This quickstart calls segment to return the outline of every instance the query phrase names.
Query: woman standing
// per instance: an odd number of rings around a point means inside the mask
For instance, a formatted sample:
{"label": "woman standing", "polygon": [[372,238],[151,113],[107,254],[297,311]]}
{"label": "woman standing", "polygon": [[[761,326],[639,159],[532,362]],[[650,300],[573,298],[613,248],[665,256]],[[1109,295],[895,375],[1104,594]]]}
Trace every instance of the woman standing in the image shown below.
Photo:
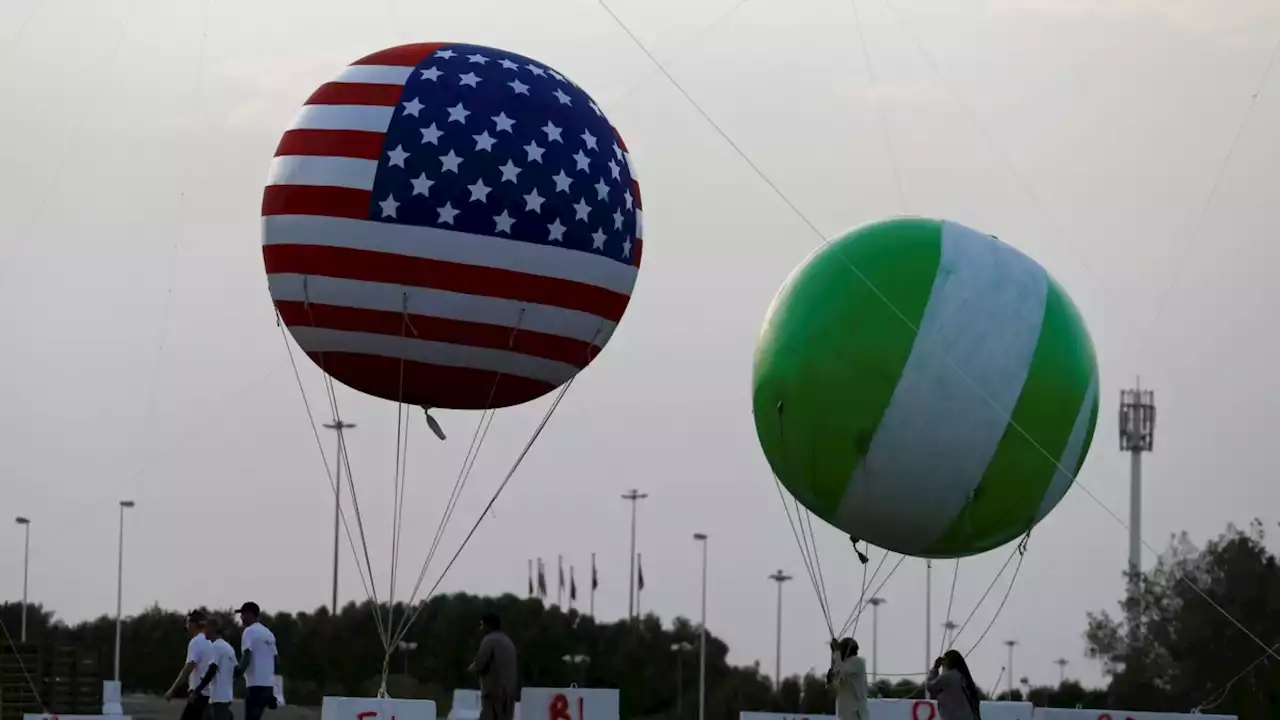
{"label": "woman standing", "polygon": [[836,706],[836,713],[838,720],[870,720],[867,697],[867,675],[865,661],[858,654],[858,643],[850,637],[831,642],[832,658],[831,667],[827,674],[828,683],[834,685],[837,691]]}
{"label": "woman standing", "polygon": [[959,652],[953,649],[948,651],[941,657],[937,659],[926,681],[926,688],[931,695],[936,698],[940,720],[980,720],[980,696],[967,665]]}

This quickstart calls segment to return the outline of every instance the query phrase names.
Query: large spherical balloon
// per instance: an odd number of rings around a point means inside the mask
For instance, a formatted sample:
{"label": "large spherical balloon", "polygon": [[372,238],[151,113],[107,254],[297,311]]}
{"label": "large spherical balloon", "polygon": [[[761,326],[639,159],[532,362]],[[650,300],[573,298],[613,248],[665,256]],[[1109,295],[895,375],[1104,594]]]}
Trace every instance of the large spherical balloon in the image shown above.
{"label": "large spherical balloon", "polygon": [[1098,411],[1098,374],[1093,344],[1077,309],[1062,287],[1036,262],[996,238],[950,222],[906,217],[864,226],[825,245],[794,271],[770,307],[757,347],[754,368],[754,414],[759,439],[775,475],[805,507],[852,536],[893,551],[924,557],[961,557],[990,550],[1024,534],[1060,501],[1087,455]]}
{"label": "large spherical balloon", "polygon": [[439,43],[397,46],[357,60],[312,94],[277,147],[263,199],[263,250],[271,297],[298,345],[329,374],[348,386],[386,399],[431,407],[470,409],[506,407],[537,398],[571,379],[604,347],[626,309],[640,266],[642,229],[639,190],[624,143],[592,98],[548,65],[506,51],[474,45]]}

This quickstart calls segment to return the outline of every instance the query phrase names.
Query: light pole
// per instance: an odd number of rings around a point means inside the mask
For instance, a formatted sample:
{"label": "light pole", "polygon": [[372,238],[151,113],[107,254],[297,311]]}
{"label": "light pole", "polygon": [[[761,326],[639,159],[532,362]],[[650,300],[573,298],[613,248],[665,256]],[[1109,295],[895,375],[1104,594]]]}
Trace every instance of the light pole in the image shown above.
{"label": "light pole", "polygon": [[117,597],[116,620],[114,651],[114,679],[118,684],[121,680],[121,646],[122,624],[122,599],[124,522],[125,510],[136,507],[134,501],[128,500],[121,500],[119,504],[118,564],[117,581]]}
{"label": "light pole", "polygon": [[775,678],[774,687],[775,691],[780,690],[781,676],[780,666],[781,662],[782,607],[782,585],[793,577],[785,574],[780,568],[775,573],[767,577],[777,584],[777,607],[776,630],[775,669]]}
{"label": "light pole", "polygon": [[629,593],[629,620],[634,619],[635,615],[636,594],[635,590],[636,572],[636,529],[637,507],[638,501],[648,497],[647,493],[642,493],[634,489],[620,496],[631,503],[630,552]]}
{"label": "light pole", "polygon": [[701,614],[700,635],[699,644],[700,648],[699,671],[699,699],[698,720],[705,720],[706,700],[706,635],[707,619],[706,615],[707,583],[707,554],[708,536],[703,533],[695,533],[693,536],[694,540],[700,543],[702,548]]}
{"label": "light pole", "polygon": [[28,518],[20,516],[15,518],[15,523],[23,527],[25,536],[24,543],[23,582],[20,635],[20,642],[25,643],[27,639],[28,586],[29,562],[30,528],[31,522]]}
{"label": "light pole", "polygon": [[1008,647],[1008,661],[1007,666],[1008,678],[1007,682],[1008,694],[1008,700],[1014,699],[1012,694],[1015,680],[1013,659],[1014,657],[1014,649],[1018,643],[1016,640],[1007,640],[1003,643]]}
{"label": "light pole", "polygon": [[341,497],[340,492],[345,443],[344,438],[344,430],[356,428],[355,423],[347,423],[336,417],[333,422],[324,424],[325,429],[335,430],[337,437],[337,448],[336,465],[334,478],[335,504],[332,573],[331,612],[335,617],[338,613],[339,555],[339,536],[341,509]]}
{"label": "light pole", "polygon": [[575,667],[578,671],[579,682],[585,683],[585,670],[590,661],[589,656],[582,654],[566,655],[561,658],[564,662]]}
{"label": "light pole", "polygon": [[1059,667],[1060,686],[1065,684],[1065,668],[1069,662],[1069,661],[1064,658],[1060,658],[1054,661]]}
{"label": "light pole", "polygon": [[399,641],[397,645],[398,649],[404,653],[403,664],[404,676],[409,677],[409,653],[418,648],[418,642]]}
{"label": "light pole", "polygon": [[682,641],[672,645],[671,650],[677,654],[677,717],[684,718],[683,703],[683,656],[694,648],[689,642]]}
{"label": "light pole", "polygon": [[950,649],[950,644],[952,640],[952,635],[958,626],[952,621],[948,620],[942,626],[944,631],[943,640],[943,651]]}
{"label": "light pole", "polygon": [[872,627],[873,631],[872,644],[872,679],[873,685],[878,679],[878,607],[886,602],[883,598],[873,597],[867,601],[872,607]]}

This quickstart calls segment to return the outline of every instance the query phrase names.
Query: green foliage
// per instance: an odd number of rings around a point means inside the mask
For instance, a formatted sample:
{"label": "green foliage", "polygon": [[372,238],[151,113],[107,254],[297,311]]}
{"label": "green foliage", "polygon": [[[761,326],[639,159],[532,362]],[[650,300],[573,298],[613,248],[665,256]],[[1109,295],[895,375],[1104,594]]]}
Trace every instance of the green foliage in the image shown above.
{"label": "green foliage", "polygon": [[1280,640],[1280,567],[1275,556],[1266,548],[1264,527],[1256,519],[1246,531],[1233,527],[1198,549],[1185,534],[1175,537],[1154,568],[1140,575],[1137,603],[1121,602],[1122,618],[1116,619],[1106,612],[1089,615],[1085,637],[1090,656],[1101,660],[1112,679],[1108,699],[1110,706],[1139,710],[1185,712],[1194,708],[1237,715],[1243,718],[1273,718],[1280,715],[1280,659],[1262,660],[1264,650],[1249,634],[1270,645]]}
{"label": "green foliage", "polygon": [[[631,624],[624,621],[602,624],[587,615],[508,595],[494,599],[460,594],[432,597],[404,640],[418,643],[412,652],[395,651],[389,661],[388,691],[394,696],[435,699],[442,714],[448,711],[453,688],[478,687],[467,669],[477,645],[479,617],[489,609],[498,612],[519,650],[520,677],[522,685],[562,687],[572,684],[620,688],[624,717],[696,718],[698,673],[697,652],[672,650],[681,643],[697,646],[698,629],[685,618],[677,618],[668,629],[652,614]],[[280,671],[286,678],[289,702],[316,705],[324,695],[370,696],[377,691],[385,656],[370,603],[349,603],[335,618],[324,607],[313,612],[267,614],[263,619],[276,635],[281,651]],[[727,663],[728,646],[709,632],[707,639],[707,717],[735,720],[741,710],[770,709],[791,712],[833,712],[834,698],[820,677],[788,678],[778,694],[758,667],[733,667]],[[167,611],[154,607],[124,621],[122,635],[123,682],[126,692],[160,693],[167,689],[181,666],[187,636],[182,611]],[[69,644],[97,650],[104,673],[110,673],[115,621],[105,616],[71,626],[56,620],[52,613],[35,604],[29,608],[28,635],[33,642]],[[20,605],[0,604],[0,617],[10,629],[19,627]],[[239,631],[229,611],[213,611],[226,622],[228,641],[238,647]],[[573,654],[591,657],[586,667],[575,667],[563,659]],[[397,604],[394,622],[405,616],[406,608]]]}

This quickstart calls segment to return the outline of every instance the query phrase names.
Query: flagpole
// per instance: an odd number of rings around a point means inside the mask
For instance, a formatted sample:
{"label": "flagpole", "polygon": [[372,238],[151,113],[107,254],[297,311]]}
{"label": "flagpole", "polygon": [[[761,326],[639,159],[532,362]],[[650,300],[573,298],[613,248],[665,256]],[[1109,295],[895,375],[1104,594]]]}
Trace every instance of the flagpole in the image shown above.
{"label": "flagpole", "polygon": [[570,586],[569,607],[569,611],[573,610],[576,597],[576,583],[575,570],[573,564],[570,567]]}
{"label": "flagpole", "polygon": [[564,582],[563,563],[563,555],[558,555],[558,579],[557,606],[563,607]]}
{"label": "flagpole", "polygon": [[527,588],[529,597],[532,597],[534,593],[533,568],[533,559],[528,559],[528,581]]}
{"label": "flagpole", "polygon": [[635,599],[635,618],[643,618],[641,607],[641,596],[644,588],[643,577],[642,562],[641,553],[637,553],[636,558],[638,574],[638,582]]}
{"label": "flagpole", "polygon": [[589,609],[591,617],[595,618],[594,609],[597,580],[596,562],[595,553],[592,553],[591,558],[591,565],[592,569],[591,576],[590,605]]}

